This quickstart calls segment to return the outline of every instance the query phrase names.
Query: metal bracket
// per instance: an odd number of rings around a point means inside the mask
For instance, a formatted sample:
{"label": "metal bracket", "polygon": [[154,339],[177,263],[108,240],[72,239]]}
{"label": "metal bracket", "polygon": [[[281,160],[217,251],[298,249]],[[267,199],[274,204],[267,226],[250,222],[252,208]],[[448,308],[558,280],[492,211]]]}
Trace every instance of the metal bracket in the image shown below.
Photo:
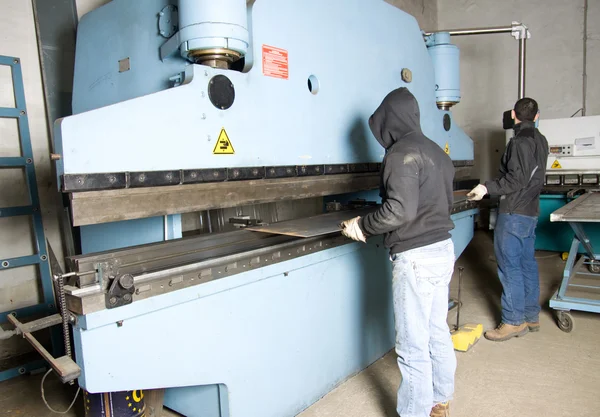
{"label": "metal bracket", "polygon": [[229,223],[236,227],[241,228],[247,227],[250,226],[255,226],[262,225],[262,221],[263,220],[250,218],[250,216],[236,216],[238,217],[229,218]]}
{"label": "metal bracket", "polygon": [[160,11],[158,15],[158,29],[160,35],[167,39],[173,36],[178,30],[178,7],[175,5],[169,4]]}
{"label": "metal bracket", "polygon": [[326,205],[326,212],[332,212],[350,210],[357,210],[365,208],[374,207],[378,205],[375,201],[367,201],[363,199],[356,199],[350,201],[346,203],[342,203],[337,201],[327,202]]}
{"label": "metal bracket", "polygon": [[180,32],[178,32],[167,40],[159,49],[160,53],[160,57],[163,62],[166,59],[175,54],[181,44],[180,37]]}
{"label": "metal bracket", "polygon": [[585,189],[577,188],[575,189],[569,190],[567,193],[567,198],[570,199],[575,198],[575,196],[578,196],[583,194],[587,191]]}
{"label": "metal bracket", "polygon": [[378,205],[377,202],[373,201],[367,201],[363,199],[354,199],[356,200],[352,200],[347,203],[347,208],[351,210],[356,210],[364,208],[375,207]]}
{"label": "metal bracket", "polygon": [[531,34],[527,26],[519,22],[513,21],[512,24],[512,29],[511,36],[513,36],[516,40],[525,39],[529,39],[531,38]]}
{"label": "metal bracket", "polygon": [[131,304],[133,299],[133,295],[135,292],[134,277],[130,274],[126,274],[117,278],[113,278],[110,283],[110,286],[105,296],[105,304],[108,309],[119,307],[124,305]]}
{"label": "metal bracket", "polygon": [[184,81],[185,77],[185,72],[181,72],[169,78],[172,87],[177,87],[182,85]]}

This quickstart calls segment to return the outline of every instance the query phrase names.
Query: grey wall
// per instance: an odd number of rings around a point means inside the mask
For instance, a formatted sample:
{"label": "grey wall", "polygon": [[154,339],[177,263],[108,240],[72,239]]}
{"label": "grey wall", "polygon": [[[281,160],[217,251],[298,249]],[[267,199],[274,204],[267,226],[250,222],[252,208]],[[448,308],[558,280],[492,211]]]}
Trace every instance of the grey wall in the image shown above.
{"label": "grey wall", "polygon": [[[438,29],[509,25],[513,21],[523,21],[533,34],[527,45],[527,75],[526,95],[534,98],[540,103],[541,117],[550,118],[569,117],[582,107],[583,35],[583,0],[538,0],[526,1],[504,0],[440,0],[438,4]],[[462,37],[453,37],[453,41],[461,48],[461,79],[462,101],[453,110],[456,120],[475,141],[475,170],[485,180],[495,175],[505,141],[501,123],[502,111],[512,108],[517,97],[517,41],[508,34]],[[588,115],[600,113],[600,83],[598,67],[600,63],[600,29],[597,24],[600,20],[600,0],[589,0],[590,6],[589,20],[588,67]]]}
{"label": "grey wall", "polygon": [[[436,28],[437,18],[437,0],[384,0],[389,3],[403,10],[412,15],[416,18],[423,29],[430,30]],[[100,6],[109,2],[111,0],[76,0],[77,12],[79,18],[90,11]]]}
{"label": "grey wall", "polygon": [[422,29],[428,31],[436,29],[438,21],[438,0],[384,0],[387,2],[414,16],[417,20],[421,28]]}
{"label": "grey wall", "polygon": [[91,11],[111,1],[112,0],[75,0],[77,10],[77,14],[80,20],[82,16]]}
{"label": "grey wall", "polygon": [[587,48],[587,72],[588,76],[587,95],[587,115],[600,115],[600,0],[589,0],[589,8],[587,20],[588,24],[587,37],[588,35]]}

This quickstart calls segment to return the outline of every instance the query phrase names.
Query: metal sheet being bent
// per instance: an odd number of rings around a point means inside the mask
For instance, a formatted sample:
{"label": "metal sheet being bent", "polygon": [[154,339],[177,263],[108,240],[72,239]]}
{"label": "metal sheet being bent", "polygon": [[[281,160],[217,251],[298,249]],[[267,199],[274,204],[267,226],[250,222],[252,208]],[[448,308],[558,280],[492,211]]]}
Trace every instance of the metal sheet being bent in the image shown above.
{"label": "metal sheet being bent", "polygon": [[[306,218],[285,221],[268,225],[249,227],[246,230],[299,237],[305,238],[319,236],[339,232],[340,230],[339,223],[357,216],[363,216],[371,212],[376,210],[379,206],[360,209],[346,210],[333,212]],[[466,194],[470,191],[467,190],[456,190],[454,193],[454,201],[455,205],[462,203],[467,202]]]}
{"label": "metal sheet being bent", "polygon": [[376,206],[362,209],[337,211],[307,218],[285,221],[268,225],[252,227],[248,227],[247,230],[268,233],[285,235],[305,238],[319,236],[334,233],[340,231],[340,223],[346,220],[359,216],[363,216],[375,210]]}

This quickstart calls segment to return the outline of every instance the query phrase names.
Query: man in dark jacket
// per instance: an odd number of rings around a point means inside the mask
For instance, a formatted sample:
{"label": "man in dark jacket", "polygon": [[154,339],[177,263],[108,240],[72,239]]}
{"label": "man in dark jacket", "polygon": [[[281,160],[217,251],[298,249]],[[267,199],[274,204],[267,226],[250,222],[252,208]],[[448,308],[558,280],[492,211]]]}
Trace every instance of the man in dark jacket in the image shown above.
{"label": "man in dark jacket", "polygon": [[474,188],[467,196],[470,200],[480,200],[485,194],[500,195],[499,213],[495,227],[494,244],[499,278],[503,286],[502,303],[502,322],[495,330],[487,331],[484,336],[491,341],[503,341],[524,335],[529,331],[539,331],[539,284],[538,267],[535,257],[535,231],[539,209],[539,198],[544,182],[548,153],[548,144],[546,139],[534,125],[538,118],[538,104],[532,98],[524,98],[517,101],[512,112],[515,136],[511,139],[503,155],[498,177]]}
{"label": "man in dark jacket", "polygon": [[368,236],[384,234],[386,247],[390,249],[393,271],[392,283],[396,331],[396,350],[402,378],[397,397],[397,412],[402,417],[449,417],[448,401],[453,397],[456,360],[446,319],[447,315],[449,283],[454,269],[454,248],[449,231],[455,227],[450,217],[453,200],[453,184],[454,168],[451,160],[438,145],[426,137],[421,131],[419,107],[415,97],[405,88],[400,88],[389,93],[370,119],[369,124],[373,135],[386,150],[381,173],[382,204],[378,210],[362,218],[358,217],[342,223],[343,234],[352,239],[364,242]]}

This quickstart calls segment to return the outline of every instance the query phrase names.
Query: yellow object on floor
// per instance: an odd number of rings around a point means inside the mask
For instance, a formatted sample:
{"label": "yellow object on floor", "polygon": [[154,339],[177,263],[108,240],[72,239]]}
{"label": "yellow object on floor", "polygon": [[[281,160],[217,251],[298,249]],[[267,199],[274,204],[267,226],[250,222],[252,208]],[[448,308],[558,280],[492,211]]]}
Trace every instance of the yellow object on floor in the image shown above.
{"label": "yellow object on floor", "polygon": [[466,324],[451,332],[452,342],[456,351],[466,352],[480,339],[483,333],[483,324]]}

